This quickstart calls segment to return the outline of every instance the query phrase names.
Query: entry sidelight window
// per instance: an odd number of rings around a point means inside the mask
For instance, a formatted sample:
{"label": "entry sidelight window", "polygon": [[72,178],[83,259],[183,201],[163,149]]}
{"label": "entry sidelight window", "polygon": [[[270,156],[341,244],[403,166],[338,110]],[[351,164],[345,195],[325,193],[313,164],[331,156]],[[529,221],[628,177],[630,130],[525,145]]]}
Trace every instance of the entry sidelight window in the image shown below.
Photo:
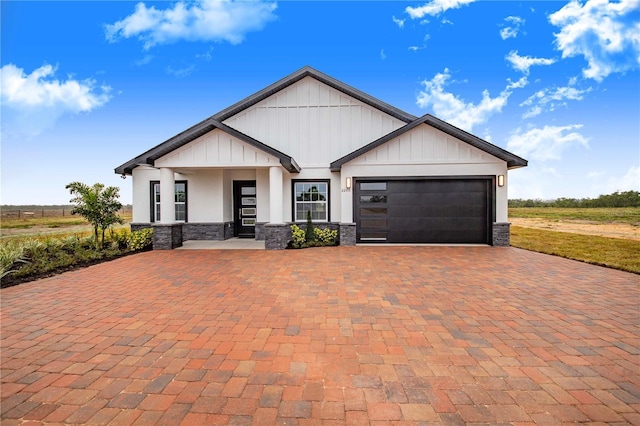
{"label": "entry sidelight window", "polygon": [[[187,181],[175,181],[175,187],[174,203],[175,207],[175,221],[180,222],[187,222]],[[152,222],[160,222],[160,183],[154,180],[151,184],[151,216]]]}
{"label": "entry sidelight window", "polygon": [[294,183],[294,221],[299,222],[303,222],[307,220],[307,212],[311,212],[311,217],[313,221],[322,222],[327,222],[329,219],[329,185],[328,181],[323,182],[321,181],[298,181]]}

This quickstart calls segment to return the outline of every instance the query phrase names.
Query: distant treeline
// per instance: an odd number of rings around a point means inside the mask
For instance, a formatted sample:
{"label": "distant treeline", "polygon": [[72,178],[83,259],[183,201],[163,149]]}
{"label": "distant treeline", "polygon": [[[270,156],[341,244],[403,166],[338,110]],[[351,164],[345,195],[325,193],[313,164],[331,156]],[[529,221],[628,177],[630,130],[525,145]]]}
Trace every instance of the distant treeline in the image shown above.
{"label": "distant treeline", "polygon": [[584,198],[580,199],[570,198],[559,198],[554,200],[528,199],[510,199],[508,202],[509,207],[517,208],[520,207],[553,207],[576,208],[601,208],[630,207],[640,207],[640,191],[629,191],[621,192],[617,191],[611,194],[601,195],[596,198]]}

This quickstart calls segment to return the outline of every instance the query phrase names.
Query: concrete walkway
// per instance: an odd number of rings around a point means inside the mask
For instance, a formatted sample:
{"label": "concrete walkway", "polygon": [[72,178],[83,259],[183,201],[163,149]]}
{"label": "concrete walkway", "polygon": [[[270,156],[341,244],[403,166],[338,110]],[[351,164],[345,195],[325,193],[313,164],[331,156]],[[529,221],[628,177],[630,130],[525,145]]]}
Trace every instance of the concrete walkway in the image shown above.
{"label": "concrete walkway", "polygon": [[281,251],[245,250],[183,250],[146,252],[1,291],[1,425],[63,423],[128,425],[305,424],[551,424],[580,423],[640,424],[640,276],[512,248],[476,247],[336,247]]}

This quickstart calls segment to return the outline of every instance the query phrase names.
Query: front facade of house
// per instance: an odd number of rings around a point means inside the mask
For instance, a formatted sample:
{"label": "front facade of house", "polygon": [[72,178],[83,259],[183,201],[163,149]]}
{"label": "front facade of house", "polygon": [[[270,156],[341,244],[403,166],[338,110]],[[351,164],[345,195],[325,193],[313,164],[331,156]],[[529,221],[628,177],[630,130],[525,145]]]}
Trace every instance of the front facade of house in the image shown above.
{"label": "front facade of house", "polygon": [[315,226],[338,229],[342,246],[368,242],[405,243],[472,243],[508,245],[507,198],[508,170],[528,165],[525,160],[429,115],[415,117],[309,67],[305,67],[249,97],[186,130],[115,169],[115,173],[133,176],[133,229],[154,226],[154,249],[168,249],[180,246],[184,240],[221,240],[236,237],[264,240],[267,249],[284,249],[290,239],[290,223],[305,223],[309,210]]}

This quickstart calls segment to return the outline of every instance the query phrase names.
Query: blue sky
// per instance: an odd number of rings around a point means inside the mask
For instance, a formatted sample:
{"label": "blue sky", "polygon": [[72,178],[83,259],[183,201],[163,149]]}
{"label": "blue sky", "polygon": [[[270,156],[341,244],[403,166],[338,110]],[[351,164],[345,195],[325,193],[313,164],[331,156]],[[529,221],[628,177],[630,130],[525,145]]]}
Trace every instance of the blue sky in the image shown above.
{"label": "blue sky", "polygon": [[62,204],[71,199],[64,185],[73,181],[120,186],[122,203],[131,203],[131,178],[123,180],[112,172],[115,167],[211,115],[304,66],[308,65],[414,115],[432,114],[529,160],[529,167],[510,172],[510,198],[593,197],[618,190],[640,190],[640,0],[611,1],[601,0],[562,2],[435,0],[423,2],[384,1],[324,2],[299,1],[85,2],[59,2],[1,1],[1,106],[2,204]]}

